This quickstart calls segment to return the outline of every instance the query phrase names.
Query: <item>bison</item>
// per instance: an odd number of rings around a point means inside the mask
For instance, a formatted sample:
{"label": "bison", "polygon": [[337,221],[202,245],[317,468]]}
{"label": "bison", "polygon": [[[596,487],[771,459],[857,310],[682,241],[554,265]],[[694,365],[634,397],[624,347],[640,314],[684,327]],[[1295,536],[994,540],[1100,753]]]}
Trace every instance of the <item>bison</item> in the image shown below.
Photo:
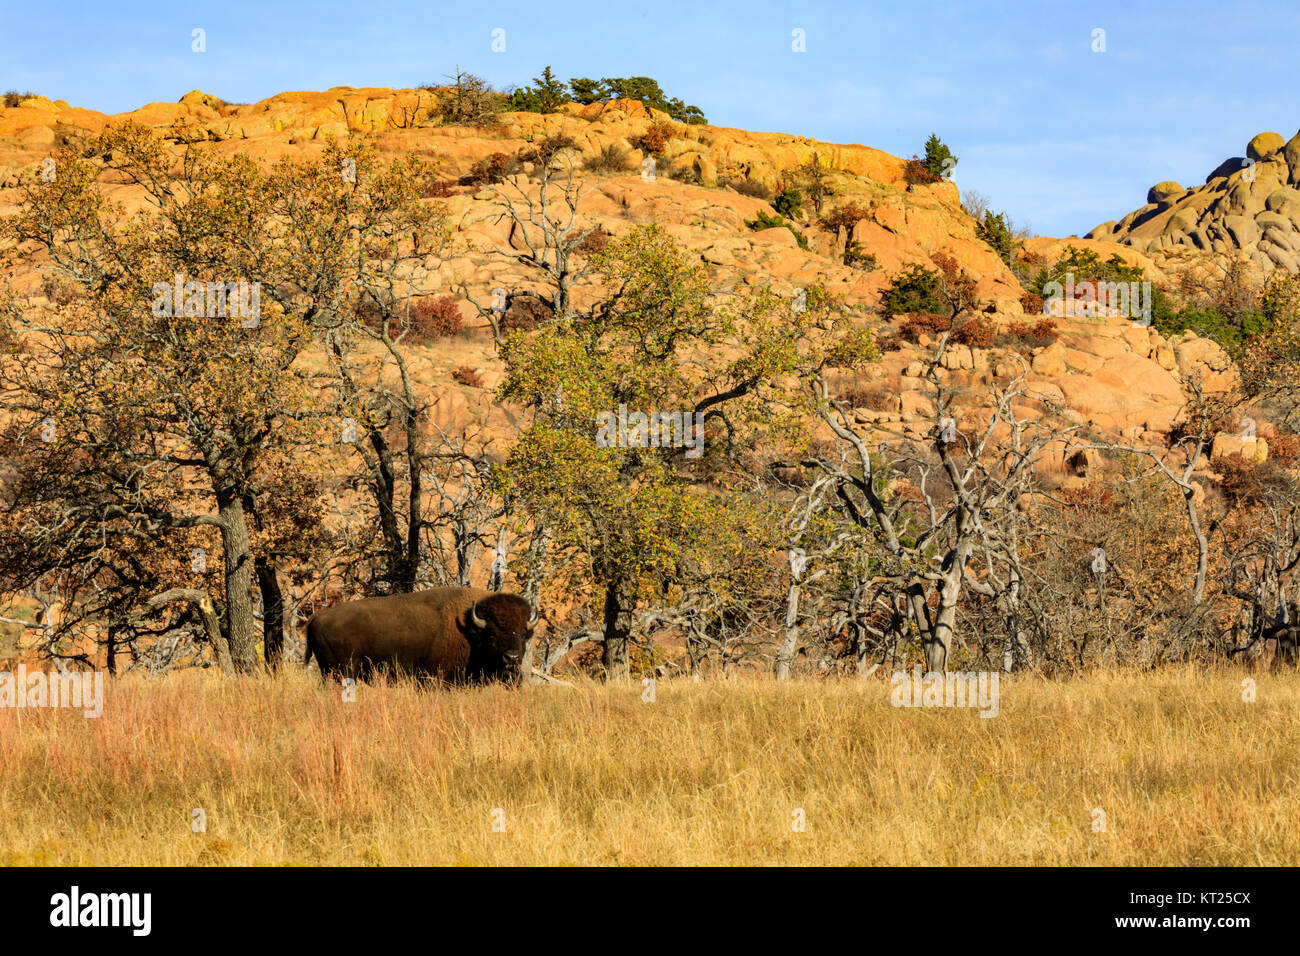
{"label": "bison", "polygon": [[1293,666],[1297,663],[1297,652],[1300,641],[1300,626],[1293,624],[1282,624],[1263,629],[1261,636],[1264,642],[1263,665],[1270,670],[1276,669],[1280,663]]}
{"label": "bison", "polygon": [[308,622],[304,664],[315,658],[324,677],[369,677],[378,672],[412,675],[423,682],[434,678],[450,682],[502,680],[513,682],[519,678],[526,645],[537,621],[527,601],[518,595],[469,588],[445,587],[416,592],[348,602],[317,611]]}

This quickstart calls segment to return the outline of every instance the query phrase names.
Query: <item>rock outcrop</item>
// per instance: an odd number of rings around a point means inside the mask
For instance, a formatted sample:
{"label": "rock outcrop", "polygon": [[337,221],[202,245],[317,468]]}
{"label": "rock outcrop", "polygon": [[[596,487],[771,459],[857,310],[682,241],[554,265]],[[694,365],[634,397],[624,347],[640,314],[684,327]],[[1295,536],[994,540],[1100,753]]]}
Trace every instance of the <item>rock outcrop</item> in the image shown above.
{"label": "rock outcrop", "polygon": [[1245,257],[1258,273],[1281,267],[1292,273],[1300,272],[1300,132],[1288,141],[1276,132],[1259,133],[1247,145],[1244,157],[1229,158],[1208,175],[1203,185],[1186,188],[1175,182],[1163,182],[1150,187],[1147,204],[1116,221],[1101,224],[1087,234],[1087,238],[1123,244],[1141,252],[1165,268],[1187,266],[1185,252],[1195,250],[1212,257]]}
{"label": "rock outcrop", "polygon": [[[584,160],[613,145],[626,150],[633,165],[626,173],[588,173],[581,210],[584,220],[617,237],[638,223],[657,222],[702,262],[718,290],[765,283],[786,291],[820,282],[858,309],[871,309],[894,276],[912,263],[933,267],[939,253],[956,261],[977,283],[974,294],[999,334],[1023,318],[1022,288],[1007,266],[977,235],[952,183],[908,187],[903,160],[867,146],[830,144],[794,135],[676,124],[655,177],[642,177],[636,143],[652,124],[669,119],[633,100],[570,107],[558,114],[505,113],[489,128],[440,124],[437,113],[438,91],[338,88],[326,91],[284,93],[252,105],[231,105],[196,89],[176,103],[154,103],[114,117],[36,96],[0,112],[0,216],[12,213],[20,197],[14,187],[62,142],[129,120],[154,128],[175,144],[194,140],[219,153],[246,154],[263,161],[319,155],[330,137],[364,137],[383,153],[417,152],[441,163],[442,174],[452,181],[492,154],[518,155],[546,137],[569,136]],[[1187,375],[1198,375],[1209,392],[1233,386],[1233,366],[1217,344],[1189,333],[1171,341],[1124,318],[1057,318],[1059,340],[1047,347],[952,348],[939,372],[964,391],[970,415],[978,418],[990,386],[1024,373],[1030,388],[1017,413],[1089,426],[1098,436],[1161,444],[1177,419]],[[1152,281],[1163,282],[1163,260],[1151,250],[1188,242],[1293,261],[1295,213],[1300,213],[1300,193],[1292,187],[1300,162],[1298,143],[1265,135],[1247,147],[1257,173],[1249,182],[1235,169],[1189,191],[1172,182],[1153,186],[1148,206],[1084,238],[1027,240],[1024,251],[1052,262],[1072,243],[1141,266]],[[456,235],[450,251],[432,266],[425,293],[447,293],[463,284],[471,296],[487,299],[493,286],[526,287],[534,277],[486,251],[509,243],[508,228],[490,188],[456,188],[444,202]],[[482,334],[440,341],[412,356],[412,372],[439,395],[431,416],[444,429],[502,421],[490,388],[500,379],[500,365],[489,341]],[[806,250],[788,228],[753,231],[744,224],[771,207],[766,201],[724,186],[747,181],[776,186],[784,173],[815,157],[828,169],[833,208],[853,199],[864,211],[852,239],[874,259],[874,269],[845,265],[846,229],[831,233],[810,217],[794,224],[806,238]],[[901,343],[868,372],[888,393],[887,407],[858,408],[854,414],[888,432],[921,435],[932,426],[934,410],[923,376],[927,348]],[[41,263],[30,258],[9,277],[16,292],[41,300]],[[449,373],[465,363],[482,371],[482,388],[453,383]],[[129,213],[142,202],[138,186],[106,186]]]}

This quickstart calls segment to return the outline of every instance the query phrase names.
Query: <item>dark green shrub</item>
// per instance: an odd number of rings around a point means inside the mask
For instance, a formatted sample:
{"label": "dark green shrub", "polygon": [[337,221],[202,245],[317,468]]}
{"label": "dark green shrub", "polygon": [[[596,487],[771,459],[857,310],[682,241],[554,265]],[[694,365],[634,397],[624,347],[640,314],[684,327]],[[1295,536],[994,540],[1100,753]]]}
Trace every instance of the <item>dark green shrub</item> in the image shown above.
{"label": "dark green shrub", "polygon": [[866,251],[861,242],[853,242],[845,249],[843,264],[868,272],[874,271],[878,264],[876,255]]}
{"label": "dark green shrub", "polygon": [[776,212],[782,216],[790,218],[798,218],[802,212],[803,196],[799,190],[792,188],[788,188],[778,193],[772,201],[772,205]]}
{"label": "dark green shrub", "polygon": [[915,263],[896,276],[891,284],[882,295],[880,307],[882,314],[888,317],[910,313],[943,313],[947,307],[940,293],[940,274]]}
{"label": "dark green shrub", "polygon": [[600,101],[604,97],[603,81],[586,78],[571,78],[569,83],[573,100],[579,104],[586,105]]}
{"label": "dark green shrub", "polygon": [[789,229],[794,236],[800,248],[807,251],[809,247],[806,237],[790,223],[778,215],[772,215],[761,211],[754,220],[745,220],[745,225],[753,231],[761,231],[772,228],[783,227]]}
{"label": "dark green shrub", "polygon": [[1246,313],[1236,323],[1212,307],[1198,308],[1188,305],[1175,311],[1168,297],[1161,290],[1155,290],[1153,297],[1152,324],[1161,334],[1167,337],[1178,335],[1190,330],[1203,337],[1212,339],[1232,355],[1238,356],[1250,337],[1266,334],[1272,326],[1263,314],[1256,312]]}

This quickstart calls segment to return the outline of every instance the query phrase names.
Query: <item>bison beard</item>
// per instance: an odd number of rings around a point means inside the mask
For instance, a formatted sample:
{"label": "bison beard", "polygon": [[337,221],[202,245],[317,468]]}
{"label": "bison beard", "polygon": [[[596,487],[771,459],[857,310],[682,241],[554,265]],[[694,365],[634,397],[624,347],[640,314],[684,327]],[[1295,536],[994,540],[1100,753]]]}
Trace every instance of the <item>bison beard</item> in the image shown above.
{"label": "bison beard", "polygon": [[309,664],[314,655],[324,677],[368,678],[377,672],[412,675],[421,680],[438,679],[450,682],[518,679],[527,641],[536,622],[525,599],[513,594],[488,592],[478,589],[448,587],[344,603],[316,612],[308,624],[304,663]]}

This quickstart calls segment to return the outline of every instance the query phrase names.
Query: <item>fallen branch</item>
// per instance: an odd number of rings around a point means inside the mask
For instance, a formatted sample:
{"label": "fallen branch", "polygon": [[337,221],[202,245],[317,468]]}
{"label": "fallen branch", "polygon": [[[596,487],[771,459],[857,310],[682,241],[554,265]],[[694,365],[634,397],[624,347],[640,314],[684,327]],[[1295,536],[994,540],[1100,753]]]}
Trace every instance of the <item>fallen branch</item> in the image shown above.
{"label": "fallen branch", "polygon": [[572,688],[577,687],[573,683],[559,679],[544,673],[533,667],[532,672],[533,678],[545,683],[550,683]]}

